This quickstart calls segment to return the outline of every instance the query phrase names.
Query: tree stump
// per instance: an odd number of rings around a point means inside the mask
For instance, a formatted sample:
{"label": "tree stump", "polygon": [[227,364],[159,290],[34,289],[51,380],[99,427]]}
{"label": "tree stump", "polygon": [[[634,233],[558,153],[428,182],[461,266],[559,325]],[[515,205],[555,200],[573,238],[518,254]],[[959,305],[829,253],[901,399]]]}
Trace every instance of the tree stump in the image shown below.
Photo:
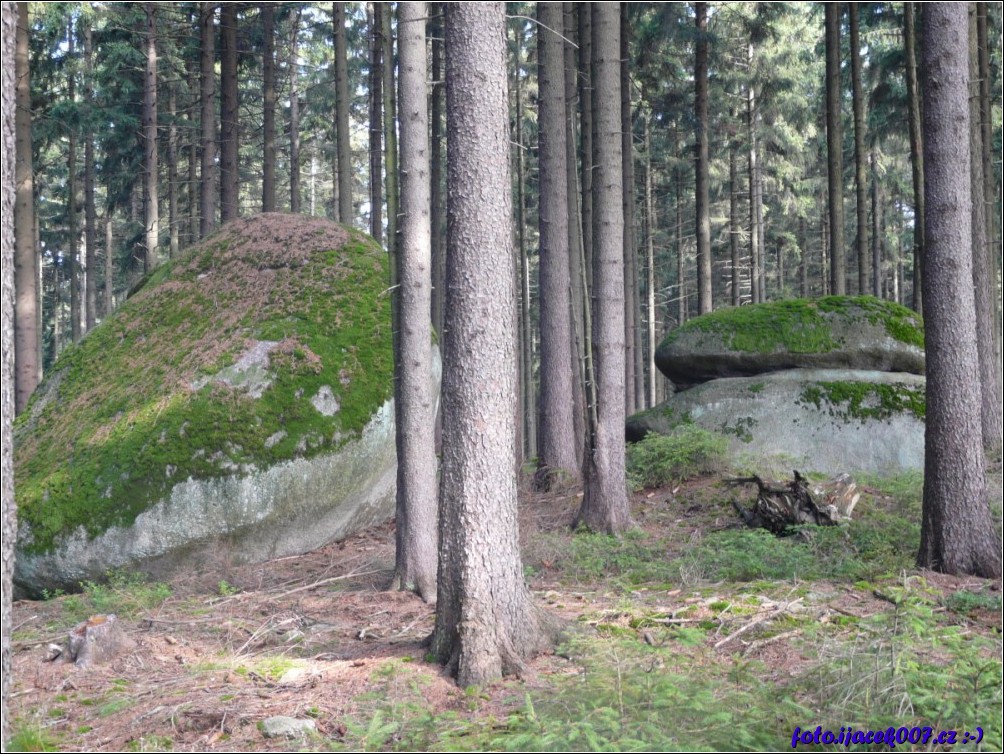
{"label": "tree stump", "polygon": [[114,614],[100,615],[92,616],[72,629],[69,636],[69,649],[68,658],[79,667],[89,667],[95,664],[102,664],[110,661],[122,654],[134,650],[137,644],[122,629]]}
{"label": "tree stump", "polygon": [[757,475],[727,480],[730,485],[756,484],[758,489],[757,498],[752,508],[746,509],[733,500],[733,506],[746,525],[752,528],[765,528],[776,534],[784,534],[793,527],[807,524],[829,526],[850,520],[853,509],[860,497],[855,484],[848,474],[843,474],[827,482],[815,485],[810,490],[809,481],[795,469],[793,479],[788,483],[767,482]]}

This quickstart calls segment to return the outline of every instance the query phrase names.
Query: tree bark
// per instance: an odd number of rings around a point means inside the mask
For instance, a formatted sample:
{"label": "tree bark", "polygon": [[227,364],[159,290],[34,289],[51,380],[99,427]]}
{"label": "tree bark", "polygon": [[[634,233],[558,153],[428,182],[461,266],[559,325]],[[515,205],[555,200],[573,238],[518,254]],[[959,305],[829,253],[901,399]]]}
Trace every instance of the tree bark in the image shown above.
{"label": "tree bark", "polygon": [[158,253],[160,223],[159,219],[158,176],[159,170],[157,136],[158,127],[157,110],[157,60],[156,3],[149,2],[144,4],[146,19],[146,66],[144,82],[144,97],[143,120],[145,153],[144,162],[144,211],[145,245],[144,271],[149,274],[159,263]]}
{"label": "tree bark", "polygon": [[370,24],[369,93],[369,143],[370,213],[370,234],[379,243],[383,244],[383,228],[382,205],[383,201],[382,150],[382,46],[380,42],[381,17],[383,10],[383,3],[373,2],[370,6],[369,18]]}
{"label": "tree bark", "polygon": [[275,77],[275,53],[274,48],[275,24],[274,3],[265,1],[260,7],[263,37],[263,166],[262,189],[262,212],[272,212],[276,211],[276,158],[275,127],[276,94]]}
{"label": "tree bark", "polygon": [[398,6],[398,42],[400,59],[399,98],[401,116],[402,206],[399,251],[399,325],[396,391],[398,475],[395,581],[400,588],[417,592],[427,603],[436,600],[438,499],[435,430],[436,395],[432,372],[431,283],[430,193],[428,135],[428,104],[426,90],[426,3],[403,3]]}
{"label": "tree bark", "polygon": [[[70,269],[70,292],[71,332],[72,342],[77,343],[84,333],[80,292],[83,280],[79,243],[78,207],[77,130],[72,124],[67,131],[67,176],[66,187],[67,245]],[[71,63],[67,68],[67,98],[71,104],[75,104],[75,80],[74,67]],[[67,33],[68,44],[67,49],[69,59],[75,57],[75,36],[74,25],[72,21],[68,24]],[[45,300],[44,289],[40,283],[43,305]]]}
{"label": "tree bark", "polygon": [[538,406],[537,485],[545,489],[569,481],[579,481],[580,470],[577,466],[574,425],[573,366],[568,233],[568,213],[565,115],[564,44],[557,30],[563,29],[563,12],[561,2],[538,3],[539,117],[539,220],[540,392]]}
{"label": "tree bark", "polygon": [[504,3],[459,3],[446,6],[447,125],[450,148],[448,183],[449,216],[446,325],[444,329],[443,432],[439,576],[436,623],[431,643],[433,654],[449,668],[461,687],[484,685],[521,668],[525,659],[544,648],[550,640],[542,614],[534,605],[524,580],[520,559],[516,510],[516,294],[512,263],[511,197],[507,111]]}
{"label": "tree bark", "polygon": [[593,159],[594,166],[593,343],[596,365],[597,391],[597,423],[590,438],[585,463],[585,495],[575,523],[597,532],[618,533],[625,531],[631,524],[625,477],[624,330],[624,274],[623,255],[619,251],[623,236],[621,123],[614,105],[620,98],[620,41],[619,2],[592,5],[592,49],[593,119],[596,131]]}
{"label": "tree bark", "polygon": [[[177,85],[174,81],[168,84],[168,112],[169,120],[167,150],[169,237],[169,258],[174,258],[178,255],[180,248],[179,232],[181,223],[178,198],[178,145],[177,122]],[[90,279],[90,268],[86,276]]]}
{"label": "tree bark", "polygon": [[712,275],[710,225],[708,118],[708,63],[707,6],[706,2],[695,2],[696,31],[695,84],[695,117],[696,131],[695,154],[696,174],[696,221],[698,310],[701,315],[713,310],[712,293]]}
{"label": "tree bark", "polygon": [[39,300],[38,278],[39,260],[34,240],[34,217],[31,105],[29,58],[28,4],[20,1],[17,5],[18,14],[15,57],[16,77],[16,105],[15,128],[16,157],[15,172],[16,195],[15,214],[15,342],[16,412],[23,411],[40,379],[41,357],[40,331],[38,326]]}
{"label": "tree bark", "polygon": [[840,3],[825,3],[826,92],[826,119],[830,244],[830,289],[833,295],[846,295],[846,254],[843,229],[844,218],[842,178],[843,174],[840,63]]}
{"label": "tree bark", "polygon": [[[84,175],[85,227],[86,280],[85,299],[85,328],[88,332],[96,325],[97,319],[97,223],[95,189],[95,172],[94,133],[88,118],[84,134],[85,146]],[[94,105],[93,76],[93,51],[92,30],[89,22],[84,18],[85,29],[83,33],[85,62],[84,75],[85,100],[89,114]]]}
{"label": "tree bark", "polygon": [[970,162],[972,209],[971,216],[974,298],[981,393],[981,420],[983,447],[992,452],[1000,452],[1004,430],[1004,415],[1002,415],[1000,366],[995,342],[997,338],[995,323],[999,316],[996,300],[995,272],[987,243],[987,228],[984,175],[983,141],[980,90],[979,34],[975,3],[969,3],[969,67]]}
{"label": "tree bark", "polygon": [[103,316],[107,317],[113,312],[113,287],[114,283],[113,268],[113,227],[112,214],[110,208],[106,208],[105,221],[105,258],[104,275],[103,298]]}
{"label": "tree bark", "polygon": [[201,179],[200,235],[203,239],[210,234],[215,226],[216,206],[216,127],[215,104],[216,85],[215,74],[215,34],[214,25],[215,5],[210,2],[202,2],[200,12],[200,69],[201,137]]}
{"label": "tree bark", "polygon": [[859,38],[859,5],[851,1],[848,5],[850,21],[850,49],[852,80],[852,96],[854,127],[855,151],[856,218],[857,222],[856,252],[858,267],[858,291],[862,296],[868,293],[869,252],[868,221],[867,158],[865,144],[865,131],[864,94],[862,82],[861,52]]}
{"label": "tree bark", "polygon": [[349,126],[349,113],[350,105],[347,60],[347,46],[345,24],[345,2],[334,2],[333,7],[333,16],[335,51],[336,96],[336,122],[338,199],[338,221],[345,225],[351,225],[353,220],[351,145]]}
{"label": "tree bark", "polygon": [[[651,136],[649,122],[646,118],[644,135],[645,146],[645,235],[647,266],[647,325],[648,347],[647,352],[648,398],[647,408],[651,408],[658,404],[657,388],[660,375],[655,364],[655,354],[657,346],[657,331],[656,322],[657,318],[655,293],[658,286],[655,262],[655,243],[654,239],[657,227],[656,204],[654,198],[652,170],[652,157]],[[734,158],[732,163],[734,168]]]}
{"label": "tree bark", "polygon": [[872,249],[871,259],[872,263],[872,294],[877,298],[882,297],[883,279],[883,255],[884,243],[883,236],[884,232],[883,221],[883,199],[881,185],[878,174],[877,165],[878,157],[873,147],[871,154],[872,176]]}
{"label": "tree bark", "polygon": [[[762,276],[760,267],[761,251],[759,246],[760,238],[757,220],[757,190],[758,162],[756,128],[756,99],[753,84],[747,84],[747,133],[749,142],[748,165],[748,185],[750,256],[750,291],[751,303],[760,303],[764,300],[761,285]],[[752,66],[753,48],[750,44],[747,59]]]}
{"label": "tree bark", "polygon": [[397,243],[398,205],[398,176],[397,137],[396,128],[397,120],[394,78],[394,42],[389,5],[382,14],[381,40],[383,47],[382,55],[383,95],[383,112],[385,139],[385,188],[387,208],[387,247],[393,255]]}
{"label": "tree bark", "polygon": [[914,206],[913,281],[912,308],[919,313],[923,313],[923,265],[925,253],[925,208],[924,187],[923,138],[921,124],[920,94],[917,77],[915,16],[916,4],[907,1],[904,5],[905,22],[904,33],[904,42],[906,57],[906,76],[908,107],[908,118],[910,141],[910,157],[912,173]]}
{"label": "tree bark", "polygon": [[578,3],[576,11],[578,15],[579,63],[579,73],[580,141],[582,241],[585,264],[587,290],[592,291],[593,226],[592,213],[593,191],[593,143],[594,131],[592,113],[593,84],[591,79],[592,41],[592,28],[591,8],[589,4]]}
{"label": "tree bark", "polygon": [[431,23],[428,28],[431,38],[431,71],[432,85],[430,97],[431,137],[431,168],[430,172],[431,192],[431,218],[433,279],[432,310],[433,325],[438,333],[443,333],[443,305],[445,298],[445,228],[442,185],[443,181],[442,173],[444,160],[443,139],[443,104],[444,100],[443,67],[443,3],[431,3],[430,8]]}
{"label": "tree bark", "polygon": [[989,510],[981,435],[979,369],[972,278],[972,236],[969,108],[968,25],[966,4],[934,3],[925,8],[925,22],[938,34],[925,34],[922,48],[925,100],[923,120],[926,208],[926,262],[924,277],[927,391],[924,500],[918,565],[951,574],[970,574],[992,579],[1001,576],[1001,546]]}
{"label": "tree bark", "polygon": [[0,477],[2,508],[2,555],[0,577],[0,617],[2,668],[0,672],[0,742],[6,751],[9,737],[8,697],[10,688],[12,661],[12,586],[17,528],[14,488],[12,427],[15,414],[15,219],[17,195],[16,168],[17,158],[15,114],[17,110],[17,69],[19,26],[28,19],[19,22],[18,7],[27,3],[3,2],[0,6],[0,25],[2,29],[2,151],[2,178],[0,182],[2,205],[0,212],[0,255],[2,259],[0,266],[0,295],[2,354],[2,379],[0,383],[0,444]]}
{"label": "tree bark", "polygon": [[220,14],[221,61],[220,94],[220,172],[221,222],[225,223],[239,217],[239,141],[238,80],[237,76],[238,56],[237,41],[238,3],[222,3]]}
{"label": "tree bark", "polygon": [[[739,148],[735,138],[729,138],[729,227],[731,278],[731,300],[732,306],[739,306],[742,300],[741,293],[740,247],[739,245],[740,227],[738,201],[739,192],[738,179],[737,152]],[[736,120],[734,111],[731,119]]]}
{"label": "tree bark", "polygon": [[297,8],[292,14],[290,34],[290,117],[289,121],[290,139],[290,211],[295,214],[301,212],[301,172],[300,168],[301,156],[300,122],[299,107],[299,71],[298,52],[299,30],[301,9]]}

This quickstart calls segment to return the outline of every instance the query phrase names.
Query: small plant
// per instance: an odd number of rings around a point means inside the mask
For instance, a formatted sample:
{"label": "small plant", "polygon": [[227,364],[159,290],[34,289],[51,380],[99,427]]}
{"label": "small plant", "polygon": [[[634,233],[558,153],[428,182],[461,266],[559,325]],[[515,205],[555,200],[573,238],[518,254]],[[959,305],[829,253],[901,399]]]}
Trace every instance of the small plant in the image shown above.
{"label": "small plant", "polygon": [[960,590],[948,596],[945,601],[945,606],[948,610],[960,614],[969,614],[979,610],[999,613],[1002,605],[1000,596],[964,590]]}
{"label": "small plant", "polygon": [[110,571],[104,584],[91,581],[82,582],[84,597],[89,604],[90,613],[114,613],[122,617],[132,617],[159,606],[172,595],[169,585],[159,582],[149,582],[143,574],[120,571]]}
{"label": "small plant", "polygon": [[674,481],[680,481],[723,468],[729,441],[724,437],[691,424],[683,424],[667,435],[650,434],[642,441],[629,446],[627,453],[627,473],[629,482],[634,489],[664,486]]}
{"label": "small plant", "polygon": [[229,584],[226,580],[220,580],[218,587],[218,592],[221,597],[229,597],[238,594],[241,590],[238,588]]}

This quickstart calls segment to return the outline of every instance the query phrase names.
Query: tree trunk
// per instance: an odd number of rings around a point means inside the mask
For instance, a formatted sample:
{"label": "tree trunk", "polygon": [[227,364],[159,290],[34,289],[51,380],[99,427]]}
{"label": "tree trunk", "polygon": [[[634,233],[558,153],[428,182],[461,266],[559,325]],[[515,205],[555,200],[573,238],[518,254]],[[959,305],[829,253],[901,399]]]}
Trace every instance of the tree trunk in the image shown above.
{"label": "tree trunk", "polygon": [[203,239],[210,234],[215,226],[216,206],[216,129],[215,106],[216,83],[215,78],[215,36],[214,25],[215,5],[211,2],[202,2],[200,14],[200,61],[201,141],[201,188],[200,235]]}
{"label": "tree trunk", "polygon": [[299,77],[298,46],[301,9],[297,8],[291,17],[290,42],[290,117],[289,121],[290,137],[290,212],[296,214],[301,211],[301,178],[300,169],[301,155],[300,132],[299,99]]}
{"label": "tree trunk", "polygon": [[[761,251],[759,245],[760,239],[757,220],[757,189],[758,161],[756,131],[756,100],[752,83],[747,86],[747,131],[749,143],[748,164],[748,184],[750,255],[750,291],[751,303],[760,303],[764,300],[761,285],[762,276],[760,267]],[[752,66],[753,48],[750,44],[748,58]]]}
{"label": "tree trunk", "polygon": [[593,97],[593,87],[591,78],[592,42],[592,28],[591,8],[589,4],[578,3],[579,74],[580,138],[580,151],[581,178],[580,182],[583,254],[585,258],[586,287],[591,292],[593,288],[592,274],[593,238],[592,204],[593,200],[593,142],[594,134],[592,101]]}
{"label": "tree trunk", "polygon": [[[682,171],[677,167],[674,171],[675,201],[676,217],[675,236],[677,271],[677,327],[682,326],[688,318],[687,289],[685,275],[685,257],[683,237],[683,182]],[[674,152],[678,153],[677,147],[678,143],[677,136],[674,130]]]}
{"label": "tree trunk", "polygon": [[858,267],[858,293],[865,296],[868,292],[868,277],[869,241],[868,236],[867,161],[865,145],[865,131],[864,94],[862,82],[861,55],[859,36],[859,5],[851,1],[848,5],[850,21],[850,46],[855,152],[856,217],[857,223],[856,252]]}
{"label": "tree trunk", "polygon": [[840,3],[825,3],[826,92],[826,119],[830,244],[830,290],[833,295],[846,295],[846,254],[843,229],[844,219],[842,178],[843,174],[840,63]]}
{"label": "tree trunk", "polygon": [[[731,278],[731,300],[732,306],[739,306],[742,300],[741,291],[740,248],[739,244],[740,228],[738,200],[739,195],[737,157],[738,145],[735,139],[729,138],[729,227]],[[735,120],[734,111],[731,118]]]}
{"label": "tree trunk", "polygon": [[401,112],[402,206],[399,249],[399,325],[396,390],[398,476],[395,581],[400,588],[417,592],[427,603],[436,600],[438,495],[434,429],[436,398],[432,372],[430,202],[428,131],[428,105],[426,91],[426,3],[403,3],[398,6],[398,41],[400,60],[399,97]]}
{"label": "tree trunk", "polygon": [[144,270],[148,274],[159,264],[158,251],[160,226],[159,217],[158,176],[159,171],[157,137],[158,126],[157,113],[157,62],[156,3],[144,3],[146,18],[146,66],[144,82],[143,128],[145,149],[144,168],[144,211],[145,245]]}
{"label": "tree trunk", "polygon": [[335,43],[336,107],[337,171],[338,189],[338,221],[345,225],[351,225],[354,219],[353,214],[351,150],[349,124],[349,113],[350,105],[347,60],[347,46],[345,24],[345,2],[334,2],[333,7],[333,19]]}
{"label": "tree trunk", "polygon": [[[84,185],[85,219],[86,288],[85,303],[86,308],[85,329],[89,332],[97,323],[97,224],[95,190],[95,172],[94,133],[89,123],[84,132],[85,146]],[[84,32],[85,63],[84,75],[85,99],[89,110],[94,107],[93,76],[93,55],[92,30],[89,22],[84,18],[85,27]]]}
{"label": "tree trunk", "polygon": [[1001,448],[1004,419],[1002,415],[1000,369],[995,342],[997,336],[995,322],[999,316],[996,302],[996,277],[986,240],[986,204],[984,200],[984,168],[980,94],[978,33],[975,3],[969,3],[969,64],[970,86],[969,96],[970,138],[972,264],[975,299],[976,330],[980,372],[982,437],[984,448],[997,453]]}
{"label": "tree trunk", "polygon": [[923,276],[927,365],[925,471],[922,530],[917,565],[952,574],[970,574],[990,579],[1001,576],[1001,543],[995,532],[988,503],[980,423],[979,364],[972,279],[972,233],[968,84],[967,4],[933,3],[925,9],[926,28],[938,30],[938,34],[925,34],[922,48],[925,100],[923,120],[926,206],[926,264]]}
{"label": "tree trunk", "polygon": [[708,63],[707,6],[706,2],[695,2],[696,29],[695,84],[695,112],[696,134],[695,152],[696,170],[696,222],[698,307],[699,315],[712,312],[712,275],[710,225],[708,126]]}
{"label": "tree trunk", "polygon": [[923,138],[921,126],[921,117],[920,94],[917,77],[915,15],[916,3],[906,2],[904,6],[905,21],[904,42],[906,57],[906,75],[910,145],[910,158],[912,173],[914,204],[913,283],[912,308],[919,313],[923,313],[923,266],[925,251],[925,211],[923,147]]}
{"label": "tree trunk", "polygon": [[[994,166],[995,152],[993,137],[993,116],[990,92],[991,76],[989,57],[990,53],[988,39],[988,4],[984,2],[977,2],[977,37],[979,76],[980,118],[984,182],[983,191],[987,223],[986,234],[988,250],[998,249],[998,224],[1000,219],[996,209],[996,187]],[[998,363],[1000,359],[1000,316],[995,318],[996,335],[995,342]]]}
{"label": "tree trunk", "polygon": [[[169,245],[169,258],[174,258],[178,255],[180,248],[179,232],[181,223],[178,198],[178,163],[177,104],[176,83],[171,82],[168,87],[168,112],[169,120],[167,154],[168,182]],[[88,279],[91,272],[88,267]]]}
{"label": "tree trunk", "polygon": [[637,303],[638,287],[634,224],[635,197],[634,193],[633,150],[633,134],[631,112],[629,67],[629,27],[627,15],[627,4],[621,3],[620,8],[620,101],[622,156],[622,210],[624,218],[623,229],[624,290],[625,312],[625,409],[627,416],[636,412],[636,345],[634,336],[637,331]]}
{"label": "tree trunk", "polygon": [[[70,267],[70,297],[72,342],[77,343],[84,333],[81,302],[82,272],[79,243],[80,241],[78,219],[77,182],[77,130],[74,124],[68,128],[67,151],[66,211],[67,215],[67,245]],[[67,66],[67,97],[70,104],[75,104],[75,83],[74,64]],[[68,57],[72,60],[75,54],[75,32],[72,20],[67,28],[68,49]],[[43,292],[41,301],[45,302],[44,289],[40,286]]]}
{"label": "tree trunk", "polygon": [[[649,121],[645,120],[645,234],[647,265],[647,325],[648,347],[647,353],[648,397],[647,408],[651,408],[658,404],[658,393],[657,388],[660,376],[655,364],[655,353],[657,346],[657,333],[656,322],[657,318],[655,293],[658,287],[655,259],[655,244],[654,239],[657,227],[656,204],[654,198],[652,170],[651,137]],[[734,168],[734,158],[732,162]]]}
{"label": "tree trunk", "polygon": [[106,208],[105,223],[105,258],[103,296],[103,316],[107,317],[113,312],[113,286],[114,282],[113,251],[113,225],[112,216],[110,208]]}
{"label": "tree trunk", "polygon": [[370,215],[370,234],[379,243],[383,244],[383,228],[382,205],[383,201],[382,152],[382,46],[380,41],[381,19],[384,3],[374,2],[369,5],[370,47],[369,70],[369,141]]}
{"label": "tree trunk", "polygon": [[387,209],[387,248],[393,253],[397,243],[398,203],[398,169],[396,124],[397,120],[394,79],[394,42],[389,5],[382,15],[381,40],[383,47],[382,55],[383,95],[384,100],[383,109],[385,140],[385,186]]}
{"label": "tree trunk", "polygon": [[573,41],[576,37],[577,28],[574,3],[563,2],[564,30],[564,102],[566,169],[566,196],[567,204],[570,295],[572,338],[573,407],[574,444],[576,459],[577,478],[581,478],[587,418],[585,391],[585,310],[588,300],[585,289],[585,277],[582,266],[582,236],[577,159],[576,120],[578,87],[577,82],[576,46]]}
{"label": "tree trunk", "polygon": [[880,180],[878,174],[877,155],[873,147],[871,154],[872,175],[872,295],[878,298],[882,297],[883,281],[883,250],[884,246],[883,207],[883,199]]}
{"label": "tree trunk", "polygon": [[220,87],[220,142],[221,146],[220,171],[221,222],[225,223],[239,217],[239,124],[237,68],[238,64],[237,33],[239,7],[237,3],[222,3],[220,12],[221,64]]}
{"label": "tree trunk", "polygon": [[0,443],[0,475],[2,515],[2,559],[0,563],[0,623],[2,627],[0,682],[0,742],[6,752],[9,736],[8,699],[11,679],[12,659],[12,586],[17,528],[14,487],[12,426],[15,414],[15,313],[13,305],[15,298],[15,221],[17,186],[15,174],[17,159],[15,115],[17,104],[17,42],[19,35],[18,6],[26,3],[3,2],[0,6],[0,22],[2,28],[2,163],[0,226],[2,233],[0,275],[2,284],[0,338],[2,342],[2,379],[0,383]]}
{"label": "tree trunk", "polygon": [[[187,152],[187,199],[188,225],[186,235],[186,246],[196,243],[199,237],[199,222],[198,175],[200,138],[196,118],[199,111],[200,101],[198,70],[199,61],[191,56],[186,63],[188,71],[188,88],[191,98],[186,114]],[[194,24],[198,25],[198,13],[194,11]]]}
{"label": "tree trunk", "polygon": [[585,494],[575,522],[597,532],[618,533],[625,531],[631,524],[625,477],[624,330],[624,275],[623,256],[619,251],[623,236],[621,125],[615,104],[620,100],[620,41],[619,2],[592,5],[592,49],[593,119],[596,131],[593,159],[594,167],[593,342],[596,364],[597,390],[597,423],[590,438],[585,465]]}
{"label": "tree trunk", "polygon": [[484,685],[521,668],[524,660],[545,647],[551,638],[526,586],[519,554],[516,489],[516,303],[511,248],[511,185],[509,181],[504,3],[462,3],[447,5],[446,18],[448,136],[450,148],[448,184],[449,215],[446,325],[444,329],[443,432],[439,577],[436,623],[431,643],[432,653],[456,676],[459,686]]}
{"label": "tree trunk", "polygon": [[262,212],[274,212],[276,208],[276,154],[275,131],[276,92],[275,79],[275,56],[274,45],[275,29],[274,6],[272,2],[263,2],[260,7],[263,35],[263,155]]}
{"label": "tree trunk", "polygon": [[445,298],[445,227],[442,186],[442,170],[444,161],[443,138],[443,104],[444,100],[443,69],[443,3],[431,3],[429,33],[431,37],[431,70],[432,86],[430,95],[431,139],[431,168],[430,172],[431,198],[432,265],[433,273],[432,313],[433,324],[438,334],[443,332],[443,306]]}
{"label": "tree trunk", "polygon": [[539,221],[540,392],[538,406],[537,485],[545,489],[570,480],[578,480],[580,471],[576,464],[574,421],[573,371],[568,232],[568,210],[565,129],[564,43],[557,31],[563,28],[563,14],[561,2],[538,3],[539,117]]}
{"label": "tree trunk", "polygon": [[29,70],[28,4],[20,1],[17,5],[16,51],[15,56],[16,78],[16,108],[15,131],[16,154],[15,175],[16,193],[15,216],[15,338],[16,412],[23,411],[40,378],[41,356],[40,331],[38,325],[39,303],[38,275],[39,259],[34,240],[34,216],[31,109]]}
{"label": "tree trunk", "polygon": [[522,27],[515,26],[514,61],[510,88],[514,103],[514,119],[512,129],[512,140],[516,146],[512,151],[514,163],[515,199],[516,272],[520,281],[520,312],[518,330],[520,388],[518,398],[522,419],[521,424],[523,459],[537,456],[536,394],[533,373],[533,333],[530,310],[530,268],[526,240],[526,213],[523,122],[523,96],[520,81],[522,69],[521,54],[524,44]]}

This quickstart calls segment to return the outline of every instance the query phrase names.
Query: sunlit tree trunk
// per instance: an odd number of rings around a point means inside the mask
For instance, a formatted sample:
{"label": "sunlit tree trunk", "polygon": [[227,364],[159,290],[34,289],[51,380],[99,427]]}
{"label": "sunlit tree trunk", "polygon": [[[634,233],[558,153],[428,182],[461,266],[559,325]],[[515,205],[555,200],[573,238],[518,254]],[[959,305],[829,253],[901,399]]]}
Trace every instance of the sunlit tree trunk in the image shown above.
{"label": "sunlit tree trunk", "polygon": [[[68,131],[66,159],[67,165],[66,198],[67,228],[67,245],[70,267],[70,288],[71,334],[74,344],[83,336],[84,328],[80,295],[83,281],[78,218],[78,201],[77,128],[71,125]],[[75,104],[75,81],[74,66],[67,66],[67,97],[70,103]],[[75,34],[74,25],[71,20],[67,28],[68,55],[72,61],[75,54]]]}
{"label": "sunlit tree trunk", "polygon": [[290,78],[290,113],[289,120],[290,142],[290,211],[295,214],[301,212],[301,147],[299,103],[299,30],[301,9],[297,8],[293,13],[291,18],[290,39],[290,60],[289,64]]}
{"label": "sunlit tree trunk", "polygon": [[382,135],[383,131],[382,112],[382,46],[380,41],[381,19],[384,3],[374,2],[369,4],[370,51],[369,60],[369,142],[370,234],[379,243],[383,244],[383,216]]}
{"label": "sunlit tree trunk", "polygon": [[712,276],[710,225],[709,170],[708,125],[708,63],[707,6],[706,2],[696,2],[694,6],[696,19],[695,96],[695,113],[696,135],[695,149],[696,165],[696,219],[698,313],[702,314],[712,312]]}
{"label": "sunlit tree trunk", "polygon": [[383,110],[385,141],[385,186],[387,210],[387,248],[393,252],[397,244],[398,202],[398,169],[396,125],[397,121],[394,78],[394,42],[391,19],[391,13],[388,5],[381,17],[382,69]]}
{"label": "sunlit tree trunk", "polygon": [[333,19],[335,43],[336,107],[336,123],[338,200],[338,221],[348,226],[353,223],[353,205],[351,151],[351,144],[349,128],[349,113],[350,105],[347,60],[347,47],[345,23],[345,2],[334,2],[333,7]]}

